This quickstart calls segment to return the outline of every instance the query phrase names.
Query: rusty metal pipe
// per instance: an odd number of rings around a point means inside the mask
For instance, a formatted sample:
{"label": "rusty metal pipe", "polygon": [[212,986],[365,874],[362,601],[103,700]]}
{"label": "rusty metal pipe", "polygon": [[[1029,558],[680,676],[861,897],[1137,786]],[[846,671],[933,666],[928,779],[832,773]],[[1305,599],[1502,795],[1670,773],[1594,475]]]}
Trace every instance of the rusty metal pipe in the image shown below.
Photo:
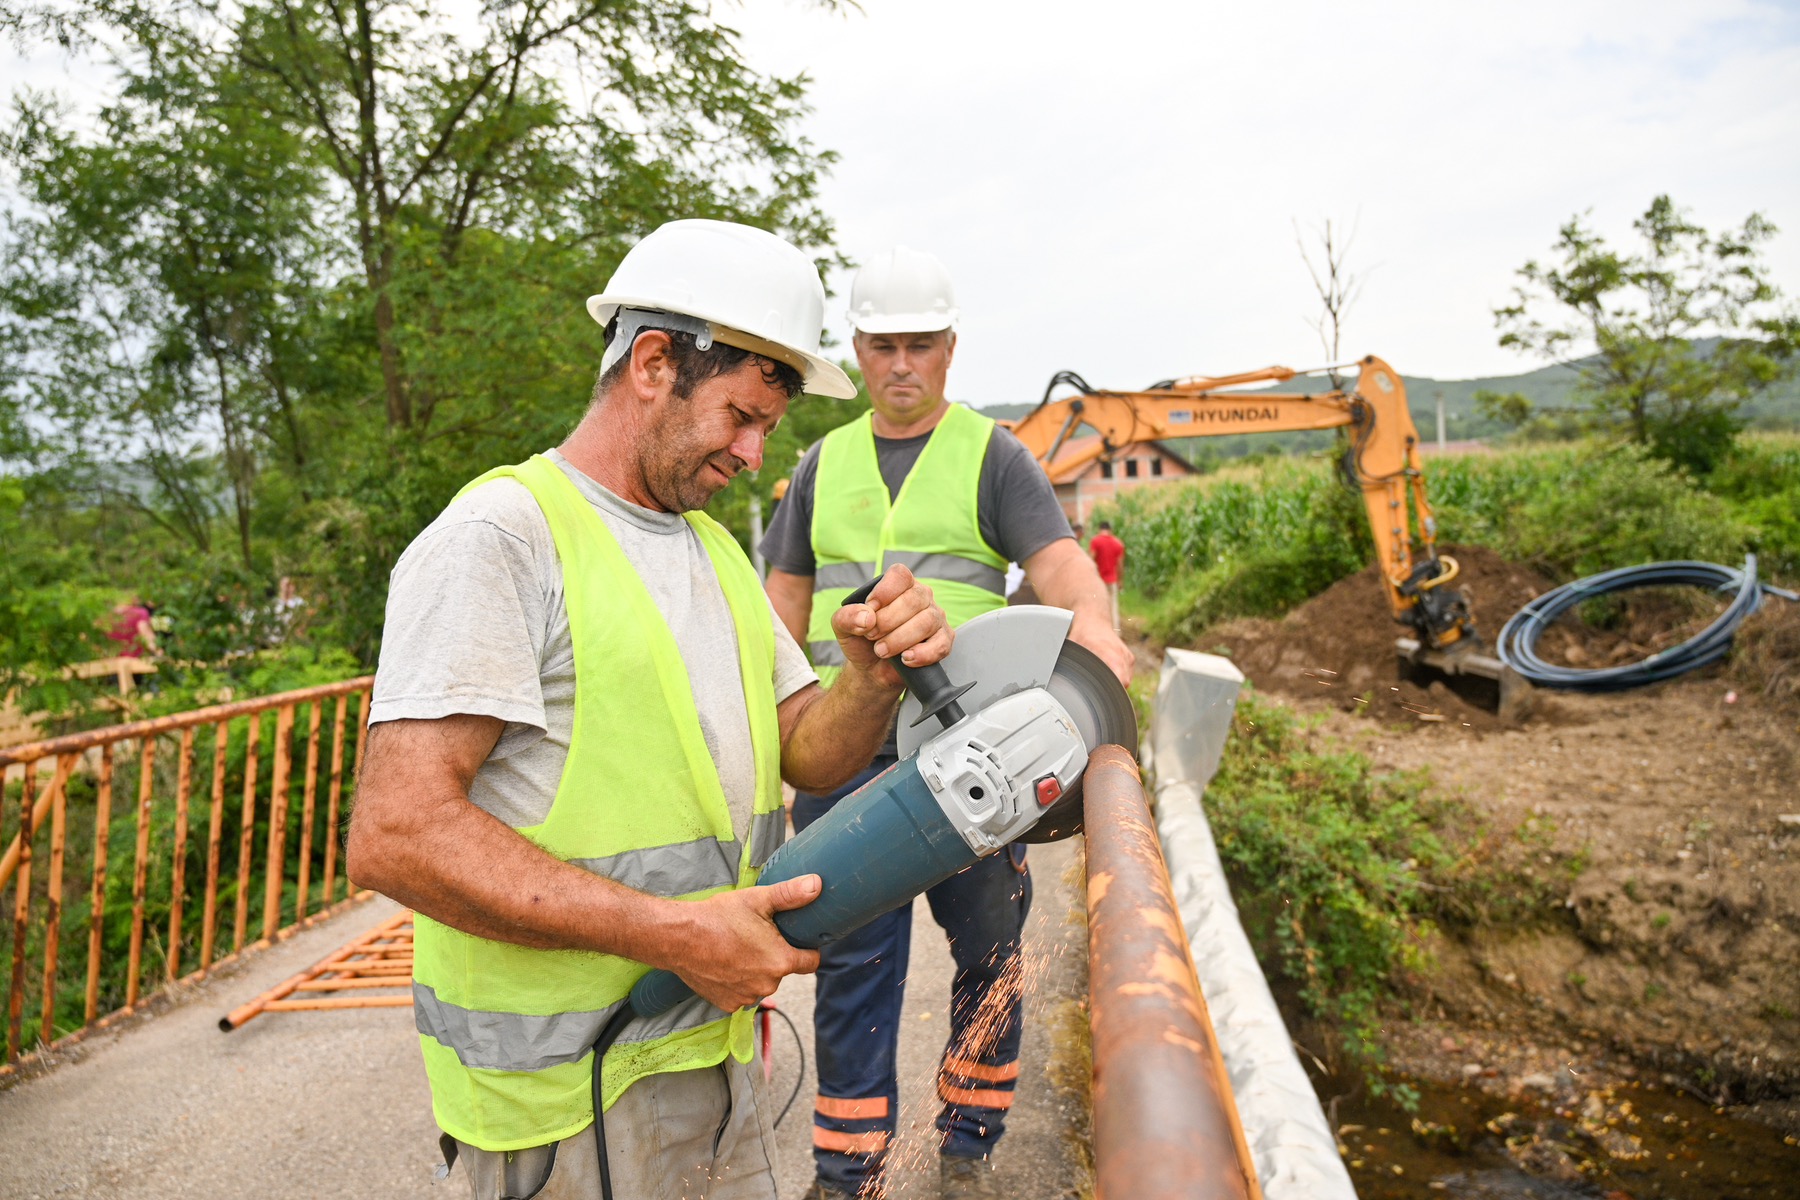
{"label": "rusty metal pipe", "polygon": [[332,755],[329,782],[325,857],[323,875],[323,901],[328,904],[332,901],[336,875],[336,857],[340,834],[338,829],[341,803],[344,736],[347,696],[340,694],[336,699],[332,739]]}
{"label": "rusty metal pipe", "polygon": [[253,714],[248,721],[239,841],[238,873],[233,936],[233,953],[244,946],[247,932],[256,818],[256,797],[259,763],[259,750],[262,721],[260,714]]}
{"label": "rusty metal pipe", "polygon": [[41,1012],[41,1042],[47,1044],[56,1039],[54,1021],[58,975],[63,896],[63,884],[66,837],[67,781],[74,765],[75,755],[70,754],[59,757],[52,786],[54,790],[47,899],[44,922],[45,932]]}
{"label": "rusty metal pipe", "polygon": [[415,1004],[410,991],[407,995],[272,1001],[265,1005],[264,1010],[270,1012],[293,1011],[316,1011],[389,1007],[410,1008]]}
{"label": "rusty metal pipe", "polygon": [[291,754],[292,731],[295,719],[295,706],[289,705],[278,709],[274,736],[273,763],[265,869],[265,891],[263,921],[263,937],[269,937],[280,926],[285,875],[287,824],[290,810]]}
{"label": "rusty metal pipe", "polygon": [[[42,829],[48,817],[55,792],[53,782],[46,782],[32,805],[30,823],[33,830]],[[4,887],[12,878],[14,871],[19,867],[22,846],[20,835],[16,834],[0,858],[0,887]],[[39,759],[24,763],[24,788],[27,795],[32,791],[34,778],[41,775],[37,765]],[[5,762],[0,760],[0,775],[4,774]]]}
{"label": "rusty metal pipe", "polygon": [[[22,1046],[22,1033],[27,935],[30,910],[32,863],[35,826],[33,795],[34,777],[37,773],[34,765],[27,763],[20,798],[20,821],[17,839],[18,850],[10,985],[7,1006],[6,1056],[10,1059],[18,1054]],[[4,772],[0,770],[0,785],[4,784]]]}
{"label": "rusty metal pipe", "polygon": [[208,842],[200,959],[200,966],[204,969],[212,963],[216,936],[217,892],[220,871],[228,739],[228,722],[220,721],[214,727],[214,761],[210,811],[208,825]]}
{"label": "rusty metal pipe", "polygon": [[153,804],[154,766],[156,739],[146,735],[141,742],[131,930],[129,945],[125,1003],[127,1007],[134,1007],[139,999],[141,984],[141,970],[149,872],[151,817]]}
{"label": "rusty metal pipe", "polygon": [[296,920],[304,919],[308,911],[318,775],[319,743],[323,701],[314,701],[310,706],[306,759],[303,785],[302,824],[298,857],[299,871],[298,876]]}
{"label": "rusty metal pipe", "polygon": [[389,989],[404,987],[410,990],[412,983],[409,972],[390,976],[336,977],[304,981],[294,986],[294,992],[321,991],[333,991],[384,988]]}
{"label": "rusty metal pipe", "polygon": [[172,982],[179,976],[186,883],[186,850],[188,834],[189,805],[192,780],[194,726],[182,729],[179,749],[176,812],[171,853],[172,870],[167,945],[165,961],[165,982]]}
{"label": "rusty metal pipe", "polygon": [[111,812],[113,800],[113,743],[106,743],[101,748],[100,770],[95,815],[94,844],[90,905],[90,922],[88,952],[88,970],[83,1024],[92,1024],[97,1017],[99,988],[105,919],[105,904]]}
{"label": "rusty metal pipe", "polygon": [[1099,1200],[1261,1200],[1261,1194],[1189,950],[1136,762],[1123,748],[1105,745],[1091,755],[1084,779],[1090,966],[1090,1020],[1093,1044],[1093,1144]]}

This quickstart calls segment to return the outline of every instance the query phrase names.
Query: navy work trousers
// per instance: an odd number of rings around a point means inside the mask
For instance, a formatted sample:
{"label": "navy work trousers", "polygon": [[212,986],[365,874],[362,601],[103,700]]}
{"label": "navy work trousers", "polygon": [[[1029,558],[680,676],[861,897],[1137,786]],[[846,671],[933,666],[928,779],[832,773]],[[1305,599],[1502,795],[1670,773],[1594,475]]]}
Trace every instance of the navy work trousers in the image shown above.
{"label": "navy work trousers", "polygon": [[[934,918],[946,932],[956,968],[951,999],[950,1034],[936,1084],[942,1107],[937,1120],[943,1154],[973,1158],[989,1156],[1002,1134],[1016,1084],[1021,1033],[1020,956],[1022,930],[1032,894],[1023,845],[984,859],[925,893]],[[895,1132],[898,1112],[896,1050],[909,957],[912,906],[908,904],[821,950],[814,1013],[818,1091],[814,1119],[814,1153],[818,1175],[832,1186],[855,1194],[880,1167]],[[797,793],[793,814],[796,830],[803,829],[896,761],[879,755],[867,770],[827,797]],[[869,854],[892,853],[892,847],[869,847]]]}

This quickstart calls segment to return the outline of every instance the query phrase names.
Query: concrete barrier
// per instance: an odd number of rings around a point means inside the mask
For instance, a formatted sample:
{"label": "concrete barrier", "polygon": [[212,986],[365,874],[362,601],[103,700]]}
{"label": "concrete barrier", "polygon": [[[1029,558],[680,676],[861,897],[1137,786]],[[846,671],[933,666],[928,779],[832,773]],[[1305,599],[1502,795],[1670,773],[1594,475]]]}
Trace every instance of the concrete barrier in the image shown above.
{"label": "concrete barrier", "polygon": [[1244,677],[1226,658],[1170,649],[1164,663],[1145,766],[1154,773],[1155,821],[1184,928],[1263,1193],[1270,1200],[1355,1200],[1355,1190],[1337,1149],[1337,1142],[1298,1057],[1238,915],[1200,798],[1219,765]]}

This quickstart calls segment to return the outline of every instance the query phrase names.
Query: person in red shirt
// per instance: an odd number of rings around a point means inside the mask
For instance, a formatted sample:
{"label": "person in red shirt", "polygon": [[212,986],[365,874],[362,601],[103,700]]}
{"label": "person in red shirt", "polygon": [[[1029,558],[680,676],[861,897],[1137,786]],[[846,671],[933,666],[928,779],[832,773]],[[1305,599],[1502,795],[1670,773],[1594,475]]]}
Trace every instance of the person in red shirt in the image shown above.
{"label": "person in red shirt", "polygon": [[1113,627],[1116,633],[1120,630],[1118,599],[1122,564],[1125,556],[1125,546],[1112,532],[1111,523],[1102,521],[1099,530],[1090,543],[1090,548],[1099,576],[1106,586],[1109,594]]}
{"label": "person in red shirt", "polygon": [[116,656],[135,658],[157,653],[158,648],[152,623],[153,609],[134,596],[114,609],[115,623],[107,634],[108,639],[121,644]]}

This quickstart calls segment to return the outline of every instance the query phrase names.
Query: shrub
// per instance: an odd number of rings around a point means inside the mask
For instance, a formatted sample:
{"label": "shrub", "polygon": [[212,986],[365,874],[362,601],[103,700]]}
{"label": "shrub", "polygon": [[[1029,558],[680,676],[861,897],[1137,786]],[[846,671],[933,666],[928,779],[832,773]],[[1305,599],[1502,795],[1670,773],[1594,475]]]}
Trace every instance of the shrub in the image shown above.
{"label": "shrub", "polygon": [[[1702,482],[1637,448],[1594,443],[1527,447],[1503,453],[1431,460],[1426,469],[1440,543],[1485,545],[1564,579],[1648,561],[1687,557],[1736,564],[1748,548],[1758,551],[1765,576],[1793,579],[1800,571],[1800,438],[1770,436],[1748,439],[1710,476]],[[1242,466],[1175,488],[1132,491],[1102,513],[1113,521],[1129,548],[1130,603],[1152,635],[1171,642],[1190,642],[1211,624],[1235,616],[1276,616],[1371,561],[1372,543],[1360,496],[1343,486],[1328,461],[1279,459],[1256,466]]]}
{"label": "shrub", "polygon": [[1800,437],[1775,435],[1741,437],[1736,448],[1705,481],[1709,490],[1723,498],[1749,527],[1749,547],[1759,555],[1759,571],[1767,577],[1800,582]]}
{"label": "shrub", "polygon": [[1204,801],[1233,891],[1266,965],[1290,979],[1308,1011],[1340,1028],[1351,1056],[1371,1068],[1378,1059],[1378,1026],[1382,1004],[1400,993],[1399,980],[1428,964],[1427,940],[1435,927],[1529,921],[1549,911],[1551,896],[1542,886],[1512,874],[1494,861],[1498,841],[1466,805],[1433,792],[1426,771],[1378,773],[1365,755],[1327,745],[1291,710],[1247,690],[1238,701],[1235,728]]}
{"label": "shrub", "polygon": [[1513,521],[1502,529],[1498,549],[1513,558],[1538,560],[1560,576],[1580,577],[1623,566],[1668,559],[1693,559],[1729,563],[1740,557],[1750,538],[1750,528],[1733,516],[1723,500],[1698,488],[1689,476],[1637,447],[1586,450],[1573,458],[1561,478],[1549,477],[1524,502]]}

